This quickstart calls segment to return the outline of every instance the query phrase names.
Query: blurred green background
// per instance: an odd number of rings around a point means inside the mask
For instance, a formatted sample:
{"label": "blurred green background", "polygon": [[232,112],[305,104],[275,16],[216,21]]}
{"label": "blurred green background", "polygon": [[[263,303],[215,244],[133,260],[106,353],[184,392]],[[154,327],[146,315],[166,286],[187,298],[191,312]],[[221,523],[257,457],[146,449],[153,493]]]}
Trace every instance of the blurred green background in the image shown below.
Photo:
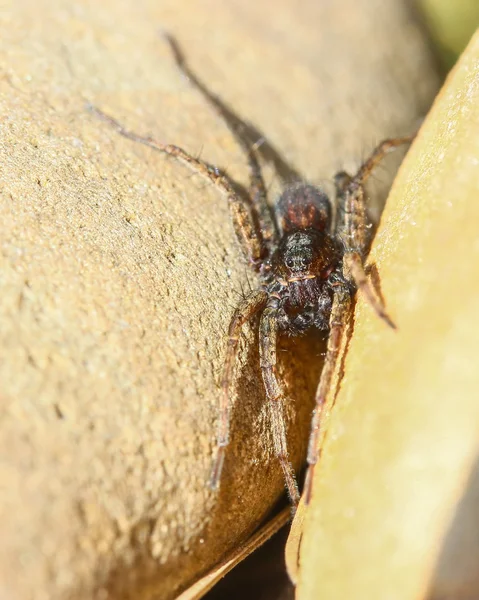
{"label": "blurred green background", "polygon": [[459,56],[466,46],[475,30],[479,25],[479,0],[417,0],[430,34],[437,47],[437,52],[444,67],[447,71],[453,66]]}

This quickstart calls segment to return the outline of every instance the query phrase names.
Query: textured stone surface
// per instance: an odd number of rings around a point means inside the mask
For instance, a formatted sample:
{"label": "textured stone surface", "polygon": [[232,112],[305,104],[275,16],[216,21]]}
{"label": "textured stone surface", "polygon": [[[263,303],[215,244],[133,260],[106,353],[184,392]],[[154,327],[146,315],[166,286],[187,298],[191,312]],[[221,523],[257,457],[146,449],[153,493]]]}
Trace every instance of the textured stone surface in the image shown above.
{"label": "textured stone surface", "polygon": [[[416,118],[425,112],[438,86],[431,59],[419,28],[401,2],[343,0],[339,3],[297,2],[186,1],[31,2],[24,0],[2,11],[0,45],[0,202],[1,218],[0,315],[0,457],[0,597],[15,600],[74,598],[169,598],[217,560],[257,524],[282,492],[282,479],[272,452],[252,333],[245,331],[231,444],[221,491],[217,496],[207,489],[219,394],[217,382],[225,346],[224,332],[247,272],[234,240],[224,198],[177,164],[119,137],[85,110],[86,101],[102,107],[134,129],[177,143],[224,167],[241,183],[247,183],[246,161],[226,127],[176,69],[158,30],[175,33],[196,71],[238,114],[252,122],[302,175],[318,182],[343,166],[353,168],[380,137],[410,131]],[[320,366],[317,345],[292,341],[284,352],[288,405],[292,456],[298,465],[305,448],[311,399]],[[267,177],[278,188],[270,160]]]}

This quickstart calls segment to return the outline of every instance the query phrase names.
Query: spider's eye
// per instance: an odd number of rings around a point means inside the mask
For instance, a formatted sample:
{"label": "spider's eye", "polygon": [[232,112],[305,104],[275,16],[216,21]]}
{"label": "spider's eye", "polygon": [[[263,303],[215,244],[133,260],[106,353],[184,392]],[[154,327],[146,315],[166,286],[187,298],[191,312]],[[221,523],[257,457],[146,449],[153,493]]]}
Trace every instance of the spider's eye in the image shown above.
{"label": "spider's eye", "polygon": [[311,262],[309,256],[301,255],[294,255],[292,256],[287,256],[284,261],[287,268],[293,272],[297,272],[302,271],[308,268]]}

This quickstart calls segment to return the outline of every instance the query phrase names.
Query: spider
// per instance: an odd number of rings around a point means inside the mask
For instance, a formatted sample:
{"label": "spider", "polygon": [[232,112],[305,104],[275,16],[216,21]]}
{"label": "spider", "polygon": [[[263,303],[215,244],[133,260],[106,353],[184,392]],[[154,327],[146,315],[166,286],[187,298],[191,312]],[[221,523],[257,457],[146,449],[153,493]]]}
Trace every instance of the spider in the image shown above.
{"label": "spider", "polygon": [[236,235],[248,262],[258,276],[259,285],[242,300],[231,318],[223,372],[216,456],[213,465],[210,484],[214,490],[219,486],[230,429],[230,410],[229,391],[242,327],[259,314],[259,348],[261,372],[270,414],[274,450],[282,469],[286,487],[294,512],[301,498],[294,469],[289,460],[283,411],[284,392],[277,376],[277,342],[280,335],[301,335],[312,326],[329,334],[324,365],[316,393],[307,456],[308,467],[304,489],[306,504],[310,501],[313,472],[319,454],[318,445],[322,412],[337,363],[340,344],[353,309],[353,302],[357,289],[361,292],[377,315],[390,327],[396,328],[369,281],[364,268],[370,240],[364,185],[374,168],[388,152],[401,145],[410,143],[414,136],[386,139],[379,144],[353,176],[341,170],[334,178],[336,193],[336,219],[333,218],[333,204],[326,193],[316,186],[302,182],[287,185],[272,209],[268,203],[266,189],[258,157],[257,144],[251,143],[251,129],[223,104],[190,69],[178,44],[172,36],[164,35],[177,66],[224,121],[247,156],[250,179],[248,193],[243,195],[224,171],[193,156],[179,147],[135,134],[96,107],[89,106],[90,110],[117,130],[122,136],[173,157],[210,182],[227,198]]}

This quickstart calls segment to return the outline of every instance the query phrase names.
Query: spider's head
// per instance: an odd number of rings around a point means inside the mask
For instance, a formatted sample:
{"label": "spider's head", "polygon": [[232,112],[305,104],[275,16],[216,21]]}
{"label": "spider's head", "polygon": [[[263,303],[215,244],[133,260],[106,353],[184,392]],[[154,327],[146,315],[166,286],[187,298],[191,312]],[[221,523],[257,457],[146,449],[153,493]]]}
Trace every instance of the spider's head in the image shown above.
{"label": "spider's head", "polygon": [[279,276],[288,281],[294,281],[305,280],[319,277],[323,279],[327,278],[340,259],[337,246],[330,235],[312,228],[308,228],[284,235],[273,258],[273,266]]}

